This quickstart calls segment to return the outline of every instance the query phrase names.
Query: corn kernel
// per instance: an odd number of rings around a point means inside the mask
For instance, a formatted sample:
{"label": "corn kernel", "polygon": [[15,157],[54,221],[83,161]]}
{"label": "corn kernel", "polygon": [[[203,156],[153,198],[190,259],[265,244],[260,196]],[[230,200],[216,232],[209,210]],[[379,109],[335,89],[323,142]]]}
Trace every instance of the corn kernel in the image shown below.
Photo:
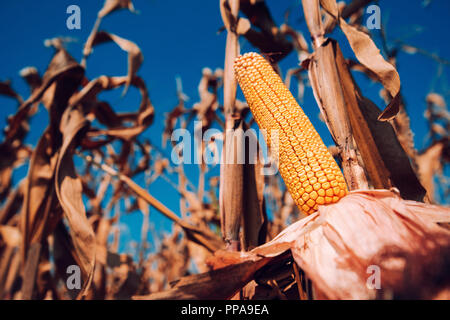
{"label": "corn kernel", "polygon": [[327,196],[332,197],[334,194],[333,189],[329,188],[331,189],[328,189],[325,191]]}
{"label": "corn kernel", "polygon": [[324,197],[320,196],[316,199],[316,203],[320,205],[321,205],[325,203],[325,201]]}

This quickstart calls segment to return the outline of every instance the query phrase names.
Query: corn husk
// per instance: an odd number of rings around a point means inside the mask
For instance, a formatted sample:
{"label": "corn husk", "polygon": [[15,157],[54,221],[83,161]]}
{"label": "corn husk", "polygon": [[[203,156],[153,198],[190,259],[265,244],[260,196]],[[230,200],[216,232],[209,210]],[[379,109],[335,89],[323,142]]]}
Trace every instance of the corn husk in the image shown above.
{"label": "corn husk", "polygon": [[[209,260],[209,264],[215,270],[189,277],[188,281],[182,279],[169,290],[148,296],[134,297],[141,299],[222,299],[231,297],[254,278],[257,271],[281,257],[286,255],[286,251],[290,251],[295,262],[312,282],[316,299],[380,299],[403,298],[423,299],[446,298],[450,289],[448,267],[450,255],[450,231],[438,224],[450,223],[450,208],[401,199],[397,190],[360,190],[352,191],[337,203],[325,206],[320,206],[318,211],[290,225],[269,242],[248,252],[234,253],[221,250],[215,253],[215,257]],[[380,280],[378,289],[372,279],[374,266],[379,269]],[[239,274],[228,271],[239,269]]]}
{"label": "corn husk", "polygon": [[[320,207],[317,213],[305,219],[300,220],[288,227],[272,241],[253,250],[254,254],[272,255],[288,246],[292,252],[294,259],[313,282],[320,296],[332,299],[367,299],[392,297],[396,294],[401,295],[408,295],[412,292],[396,292],[405,289],[402,283],[414,282],[409,273],[412,267],[425,272],[426,268],[437,269],[428,271],[439,273],[440,262],[450,257],[450,232],[436,224],[450,221],[450,208],[431,205],[413,201],[404,201],[394,191],[382,190],[358,191],[352,192],[336,204]],[[367,268],[374,265],[381,269],[381,286],[379,290],[369,288],[367,281],[370,275]],[[426,287],[426,283],[420,285]]]}

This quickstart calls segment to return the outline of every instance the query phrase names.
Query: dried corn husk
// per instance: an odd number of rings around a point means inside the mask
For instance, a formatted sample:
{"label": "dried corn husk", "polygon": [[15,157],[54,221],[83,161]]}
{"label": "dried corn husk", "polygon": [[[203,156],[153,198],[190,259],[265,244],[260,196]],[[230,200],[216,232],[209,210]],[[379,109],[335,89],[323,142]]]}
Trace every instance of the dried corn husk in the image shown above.
{"label": "dried corn husk", "polygon": [[[414,263],[417,270],[436,267],[441,268],[439,262],[450,258],[450,232],[434,222],[450,222],[450,209],[402,199],[394,192],[386,190],[371,190],[369,191],[354,191],[337,203],[332,205],[319,207],[319,211],[310,217],[298,221],[286,229],[272,241],[253,250],[252,253],[272,256],[288,246],[292,252],[294,259],[312,281],[322,297],[334,299],[371,299],[379,297],[414,294],[418,293],[398,291],[403,289],[403,282],[413,284],[417,279],[408,278],[409,263]],[[381,268],[381,290],[369,289],[366,284],[369,277],[368,268],[372,264]],[[415,284],[425,290],[427,283]],[[446,270],[429,270],[440,274]]]}
{"label": "dried corn husk", "polygon": [[[180,280],[183,286],[176,284],[171,290],[144,297],[151,299],[207,299],[212,296],[216,299],[229,298],[249,281],[253,279],[256,271],[290,250],[295,261],[313,283],[316,298],[325,299],[430,298],[445,298],[450,288],[450,279],[447,272],[450,254],[450,231],[437,224],[450,222],[450,208],[401,199],[397,190],[380,190],[360,190],[352,191],[337,203],[319,207],[318,211],[290,225],[271,241],[248,252],[234,253],[219,251],[208,262],[215,270],[189,277],[188,281]],[[370,287],[373,266],[378,267],[380,272],[380,289]],[[242,274],[227,272],[236,267],[242,268]],[[216,288],[222,288],[222,292],[217,292]]]}

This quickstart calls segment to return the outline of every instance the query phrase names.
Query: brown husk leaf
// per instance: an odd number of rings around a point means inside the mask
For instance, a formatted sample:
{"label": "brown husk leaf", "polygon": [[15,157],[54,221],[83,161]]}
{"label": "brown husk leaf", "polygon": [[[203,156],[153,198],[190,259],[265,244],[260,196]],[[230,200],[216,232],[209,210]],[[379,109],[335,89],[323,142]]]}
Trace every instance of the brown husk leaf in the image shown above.
{"label": "brown husk leaf", "polygon": [[[447,274],[450,252],[450,231],[438,226],[435,221],[450,222],[450,208],[402,200],[396,192],[387,190],[359,190],[351,192],[336,204],[321,206],[317,212],[294,223],[285,229],[271,241],[248,252],[235,253],[219,251],[209,263],[216,270],[193,276],[183,278],[170,290],[148,296],[134,298],[147,299],[220,299],[229,298],[249,281],[254,278],[254,273],[275,258],[281,256],[286,250],[290,250],[295,261],[313,283],[317,297],[328,299],[364,299],[387,298],[432,298],[440,294],[450,286],[450,279]],[[370,274],[367,268],[372,265],[380,266],[381,273],[381,290],[370,289],[366,284]]]}

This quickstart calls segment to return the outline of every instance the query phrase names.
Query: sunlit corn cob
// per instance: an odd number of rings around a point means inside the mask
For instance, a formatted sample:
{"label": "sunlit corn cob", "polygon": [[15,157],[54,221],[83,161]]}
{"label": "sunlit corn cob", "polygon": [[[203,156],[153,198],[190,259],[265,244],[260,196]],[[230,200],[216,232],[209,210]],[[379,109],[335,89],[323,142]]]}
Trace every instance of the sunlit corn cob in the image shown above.
{"label": "sunlit corn cob", "polygon": [[236,60],[234,66],[236,76],[255,119],[260,128],[267,131],[267,144],[270,148],[270,130],[278,130],[279,140],[278,146],[279,154],[279,169],[282,177],[297,206],[305,213],[310,214],[316,211],[319,205],[332,203],[336,202],[347,194],[347,186],[339,167],[310,121],[280,78],[269,63],[260,55],[252,52],[239,56]]}

